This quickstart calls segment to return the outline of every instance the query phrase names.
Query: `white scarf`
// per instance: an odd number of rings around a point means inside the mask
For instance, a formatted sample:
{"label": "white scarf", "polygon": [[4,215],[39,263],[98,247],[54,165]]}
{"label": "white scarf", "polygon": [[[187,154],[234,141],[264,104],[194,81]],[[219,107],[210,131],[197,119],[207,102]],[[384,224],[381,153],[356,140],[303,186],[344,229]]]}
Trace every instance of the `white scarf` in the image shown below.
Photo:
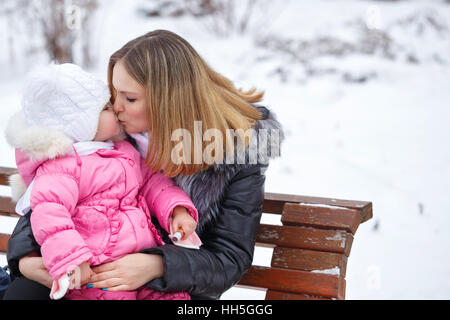
{"label": "white scarf", "polygon": [[[102,142],[96,141],[88,141],[86,142],[78,142],[73,144],[73,148],[75,149],[77,154],[80,156],[88,155],[96,152],[101,149],[114,149],[114,143],[111,141]],[[31,208],[30,204],[31,194],[32,189],[34,182],[34,178],[23,195],[19,200],[16,205],[15,209],[17,214],[21,215],[25,215]],[[73,149],[67,154],[71,155],[75,155],[75,151]]]}
{"label": "white scarf", "polygon": [[142,157],[145,159],[147,155],[148,147],[149,136],[147,131],[143,131],[145,132],[129,134],[133,137],[136,142],[138,147],[138,149]]}

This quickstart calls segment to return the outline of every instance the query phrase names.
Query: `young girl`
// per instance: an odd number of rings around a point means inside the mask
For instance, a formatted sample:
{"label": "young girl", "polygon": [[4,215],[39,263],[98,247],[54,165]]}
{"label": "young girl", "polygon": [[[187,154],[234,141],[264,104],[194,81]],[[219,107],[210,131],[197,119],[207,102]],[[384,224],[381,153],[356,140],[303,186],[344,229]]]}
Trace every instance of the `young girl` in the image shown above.
{"label": "young girl", "polygon": [[198,215],[197,211],[188,196],[169,179],[160,173],[153,172],[145,164],[137,150],[127,141],[112,142],[112,138],[118,136],[121,132],[118,120],[109,102],[110,94],[106,84],[72,64],[46,66],[32,73],[25,88],[22,103],[22,110],[11,119],[7,131],[8,142],[16,149],[16,161],[20,176],[27,191],[18,205],[22,208],[32,208],[31,223],[34,237],[40,245],[44,262],[53,280],[51,298],[61,298],[66,292],[62,285],[73,287],[74,271],[79,272],[81,287],[66,293],[66,299],[190,299],[186,292],[164,293],[141,287],[134,291],[106,291],[85,286],[93,272],[90,267],[113,261],[127,254],[163,244],[163,240],[150,220],[152,215],[167,232],[183,229],[185,239],[194,232]]}

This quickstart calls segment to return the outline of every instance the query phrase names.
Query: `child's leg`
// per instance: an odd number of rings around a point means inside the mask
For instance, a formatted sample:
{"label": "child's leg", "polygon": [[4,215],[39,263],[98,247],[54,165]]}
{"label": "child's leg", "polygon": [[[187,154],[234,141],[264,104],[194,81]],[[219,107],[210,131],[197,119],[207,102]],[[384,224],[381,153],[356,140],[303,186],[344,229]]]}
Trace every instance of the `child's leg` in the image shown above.
{"label": "child's leg", "polygon": [[190,300],[190,295],[186,292],[178,292],[170,293],[155,291],[146,287],[142,287],[138,289],[137,294],[137,300]]}
{"label": "child's leg", "polygon": [[116,291],[118,292],[110,291],[104,291],[100,289],[90,288],[85,287],[78,289],[70,290],[68,294],[63,298],[71,300],[136,300],[137,296],[137,291]]}
{"label": "child's leg", "polygon": [[23,276],[19,276],[14,279],[9,286],[3,298],[5,300],[50,300],[50,289],[42,285]]}

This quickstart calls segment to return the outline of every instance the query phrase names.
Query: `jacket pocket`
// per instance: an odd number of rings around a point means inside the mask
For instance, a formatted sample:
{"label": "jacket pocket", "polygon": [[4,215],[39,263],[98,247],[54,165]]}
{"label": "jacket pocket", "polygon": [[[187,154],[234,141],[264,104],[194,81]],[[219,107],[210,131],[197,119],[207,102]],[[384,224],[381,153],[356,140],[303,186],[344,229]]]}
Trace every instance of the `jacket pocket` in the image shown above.
{"label": "jacket pocket", "polygon": [[80,234],[91,251],[96,256],[102,254],[107,248],[111,235],[111,228],[109,218],[107,215],[107,208],[103,206],[79,206],[73,218],[75,228]]}

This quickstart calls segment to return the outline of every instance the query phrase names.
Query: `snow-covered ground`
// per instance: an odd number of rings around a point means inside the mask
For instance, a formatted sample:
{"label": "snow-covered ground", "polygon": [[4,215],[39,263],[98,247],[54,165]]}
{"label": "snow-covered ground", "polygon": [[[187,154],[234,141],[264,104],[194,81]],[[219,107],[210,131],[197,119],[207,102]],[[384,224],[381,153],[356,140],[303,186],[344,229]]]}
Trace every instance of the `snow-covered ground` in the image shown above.
{"label": "snow-covered ground", "polygon": [[[108,1],[100,16],[96,44],[99,51],[99,66],[93,71],[105,77],[109,55],[130,39],[154,29],[168,29],[185,37],[212,66],[244,88],[256,87],[266,91],[264,103],[275,112],[285,128],[287,135],[281,158],[273,162],[267,172],[266,191],[368,201],[373,201],[374,218],[360,227],[356,234],[347,269],[347,299],[450,299],[450,236],[446,229],[450,222],[450,61],[450,5],[440,1],[399,1],[395,3],[375,1],[340,0],[291,1],[283,0],[271,1],[270,12],[261,13],[267,19],[253,23],[248,32],[221,38],[206,30],[207,23],[189,17],[144,18],[136,14],[136,9],[143,1]],[[6,51],[0,49],[0,65],[5,71],[0,77],[0,128],[4,130],[9,116],[19,108],[22,73],[14,71],[16,67],[8,64]],[[233,288],[224,294],[223,299],[264,299],[264,292]],[[14,155],[0,134],[0,166],[14,166]],[[259,265],[269,265],[271,249],[257,248],[255,259]],[[14,219],[0,218],[0,232],[14,228]],[[4,43],[5,33],[0,33],[0,41]],[[7,194],[8,190],[2,187],[0,193]]]}

